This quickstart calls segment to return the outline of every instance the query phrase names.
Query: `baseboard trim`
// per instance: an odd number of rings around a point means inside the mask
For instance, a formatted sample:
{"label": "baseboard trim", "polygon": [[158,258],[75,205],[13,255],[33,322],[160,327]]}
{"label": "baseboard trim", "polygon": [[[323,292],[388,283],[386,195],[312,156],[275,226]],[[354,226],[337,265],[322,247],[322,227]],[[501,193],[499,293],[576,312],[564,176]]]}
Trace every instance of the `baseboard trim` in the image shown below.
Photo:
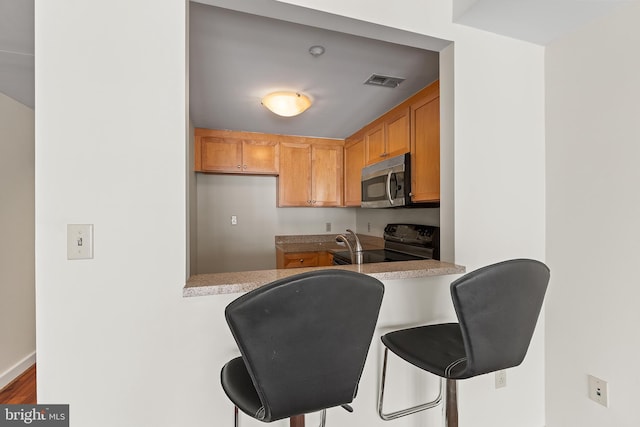
{"label": "baseboard trim", "polygon": [[10,383],[17,378],[31,366],[36,363],[36,353],[34,350],[33,352],[14,365],[6,371],[0,374],[0,389],[2,389]]}

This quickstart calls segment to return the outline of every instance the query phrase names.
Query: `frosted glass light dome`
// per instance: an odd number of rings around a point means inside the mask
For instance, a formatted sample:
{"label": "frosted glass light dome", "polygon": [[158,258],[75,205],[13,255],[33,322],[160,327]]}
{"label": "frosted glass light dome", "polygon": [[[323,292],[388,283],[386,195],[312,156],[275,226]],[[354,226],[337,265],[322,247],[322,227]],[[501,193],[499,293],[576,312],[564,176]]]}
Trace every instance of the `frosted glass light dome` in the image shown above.
{"label": "frosted glass light dome", "polygon": [[279,91],[268,94],[262,100],[262,104],[271,111],[276,114],[285,117],[291,117],[300,114],[306,110],[311,106],[311,100],[305,95],[294,92]]}

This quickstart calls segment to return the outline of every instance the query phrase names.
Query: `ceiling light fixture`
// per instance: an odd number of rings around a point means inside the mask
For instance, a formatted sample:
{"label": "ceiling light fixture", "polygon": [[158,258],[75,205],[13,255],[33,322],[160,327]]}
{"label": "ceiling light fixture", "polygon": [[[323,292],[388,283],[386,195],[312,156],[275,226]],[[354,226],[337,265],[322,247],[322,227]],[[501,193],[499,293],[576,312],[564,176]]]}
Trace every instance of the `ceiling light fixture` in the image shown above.
{"label": "ceiling light fixture", "polygon": [[262,104],[271,111],[276,114],[285,117],[291,117],[300,114],[306,110],[311,106],[311,99],[305,95],[294,92],[279,91],[268,94],[262,100]]}

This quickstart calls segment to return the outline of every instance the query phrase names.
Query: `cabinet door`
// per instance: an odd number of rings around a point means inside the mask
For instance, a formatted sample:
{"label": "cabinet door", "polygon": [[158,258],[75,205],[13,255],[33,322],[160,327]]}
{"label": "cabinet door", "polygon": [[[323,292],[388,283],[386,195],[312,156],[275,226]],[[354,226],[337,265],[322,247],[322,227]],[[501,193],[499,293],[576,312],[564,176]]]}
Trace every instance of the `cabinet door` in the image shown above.
{"label": "cabinet door", "polygon": [[385,121],[385,158],[399,155],[410,152],[410,108],[399,110],[398,114],[391,117]]}
{"label": "cabinet door", "polygon": [[311,146],[308,144],[286,143],[284,142],[280,144],[280,173],[278,179],[278,207],[295,206],[311,206]]}
{"label": "cabinet door", "polygon": [[329,252],[319,252],[318,255],[318,266],[332,266],[333,264],[333,254]]}
{"label": "cabinet door", "polygon": [[412,202],[434,202],[440,200],[440,116],[439,95],[418,102],[411,107],[412,130]]}
{"label": "cabinet door", "polygon": [[368,165],[376,163],[382,160],[384,160],[385,156],[384,129],[384,124],[381,123],[365,133],[365,148],[366,164]]}
{"label": "cabinet door", "polygon": [[208,172],[215,172],[238,173],[242,171],[241,167],[242,159],[242,145],[240,140],[215,137],[201,137],[201,162],[202,170]]}
{"label": "cabinet door", "polygon": [[279,147],[277,142],[273,141],[247,140],[242,140],[242,172],[261,174],[277,174],[279,167]]}
{"label": "cabinet door", "polygon": [[365,160],[364,139],[356,139],[356,142],[345,148],[345,190],[344,195],[345,201],[344,206],[361,206],[361,171],[365,164]]}
{"label": "cabinet door", "polygon": [[331,206],[341,206],[342,202],[343,172],[342,173],[343,157],[343,147],[339,146],[334,146],[312,145],[312,205],[316,207]]}

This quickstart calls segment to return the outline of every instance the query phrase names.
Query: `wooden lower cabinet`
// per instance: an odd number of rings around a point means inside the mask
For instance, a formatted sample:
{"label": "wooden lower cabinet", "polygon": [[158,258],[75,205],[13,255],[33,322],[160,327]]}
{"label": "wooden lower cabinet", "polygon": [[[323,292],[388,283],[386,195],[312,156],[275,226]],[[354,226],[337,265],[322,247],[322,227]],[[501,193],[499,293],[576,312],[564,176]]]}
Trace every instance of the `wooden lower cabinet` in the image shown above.
{"label": "wooden lower cabinet", "polygon": [[305,252],[287,253],[277,249],[276,254],[277,268],[299,268],[306,267],[329,266],[333,265],[333,258],[332,254],[326,251],[318,252]]}
{"label": "wooden lower cabinet", "polygon": [[319,266],[332,266],[333,264],[333,254],[329,252],[318,252],[318,258]]}

